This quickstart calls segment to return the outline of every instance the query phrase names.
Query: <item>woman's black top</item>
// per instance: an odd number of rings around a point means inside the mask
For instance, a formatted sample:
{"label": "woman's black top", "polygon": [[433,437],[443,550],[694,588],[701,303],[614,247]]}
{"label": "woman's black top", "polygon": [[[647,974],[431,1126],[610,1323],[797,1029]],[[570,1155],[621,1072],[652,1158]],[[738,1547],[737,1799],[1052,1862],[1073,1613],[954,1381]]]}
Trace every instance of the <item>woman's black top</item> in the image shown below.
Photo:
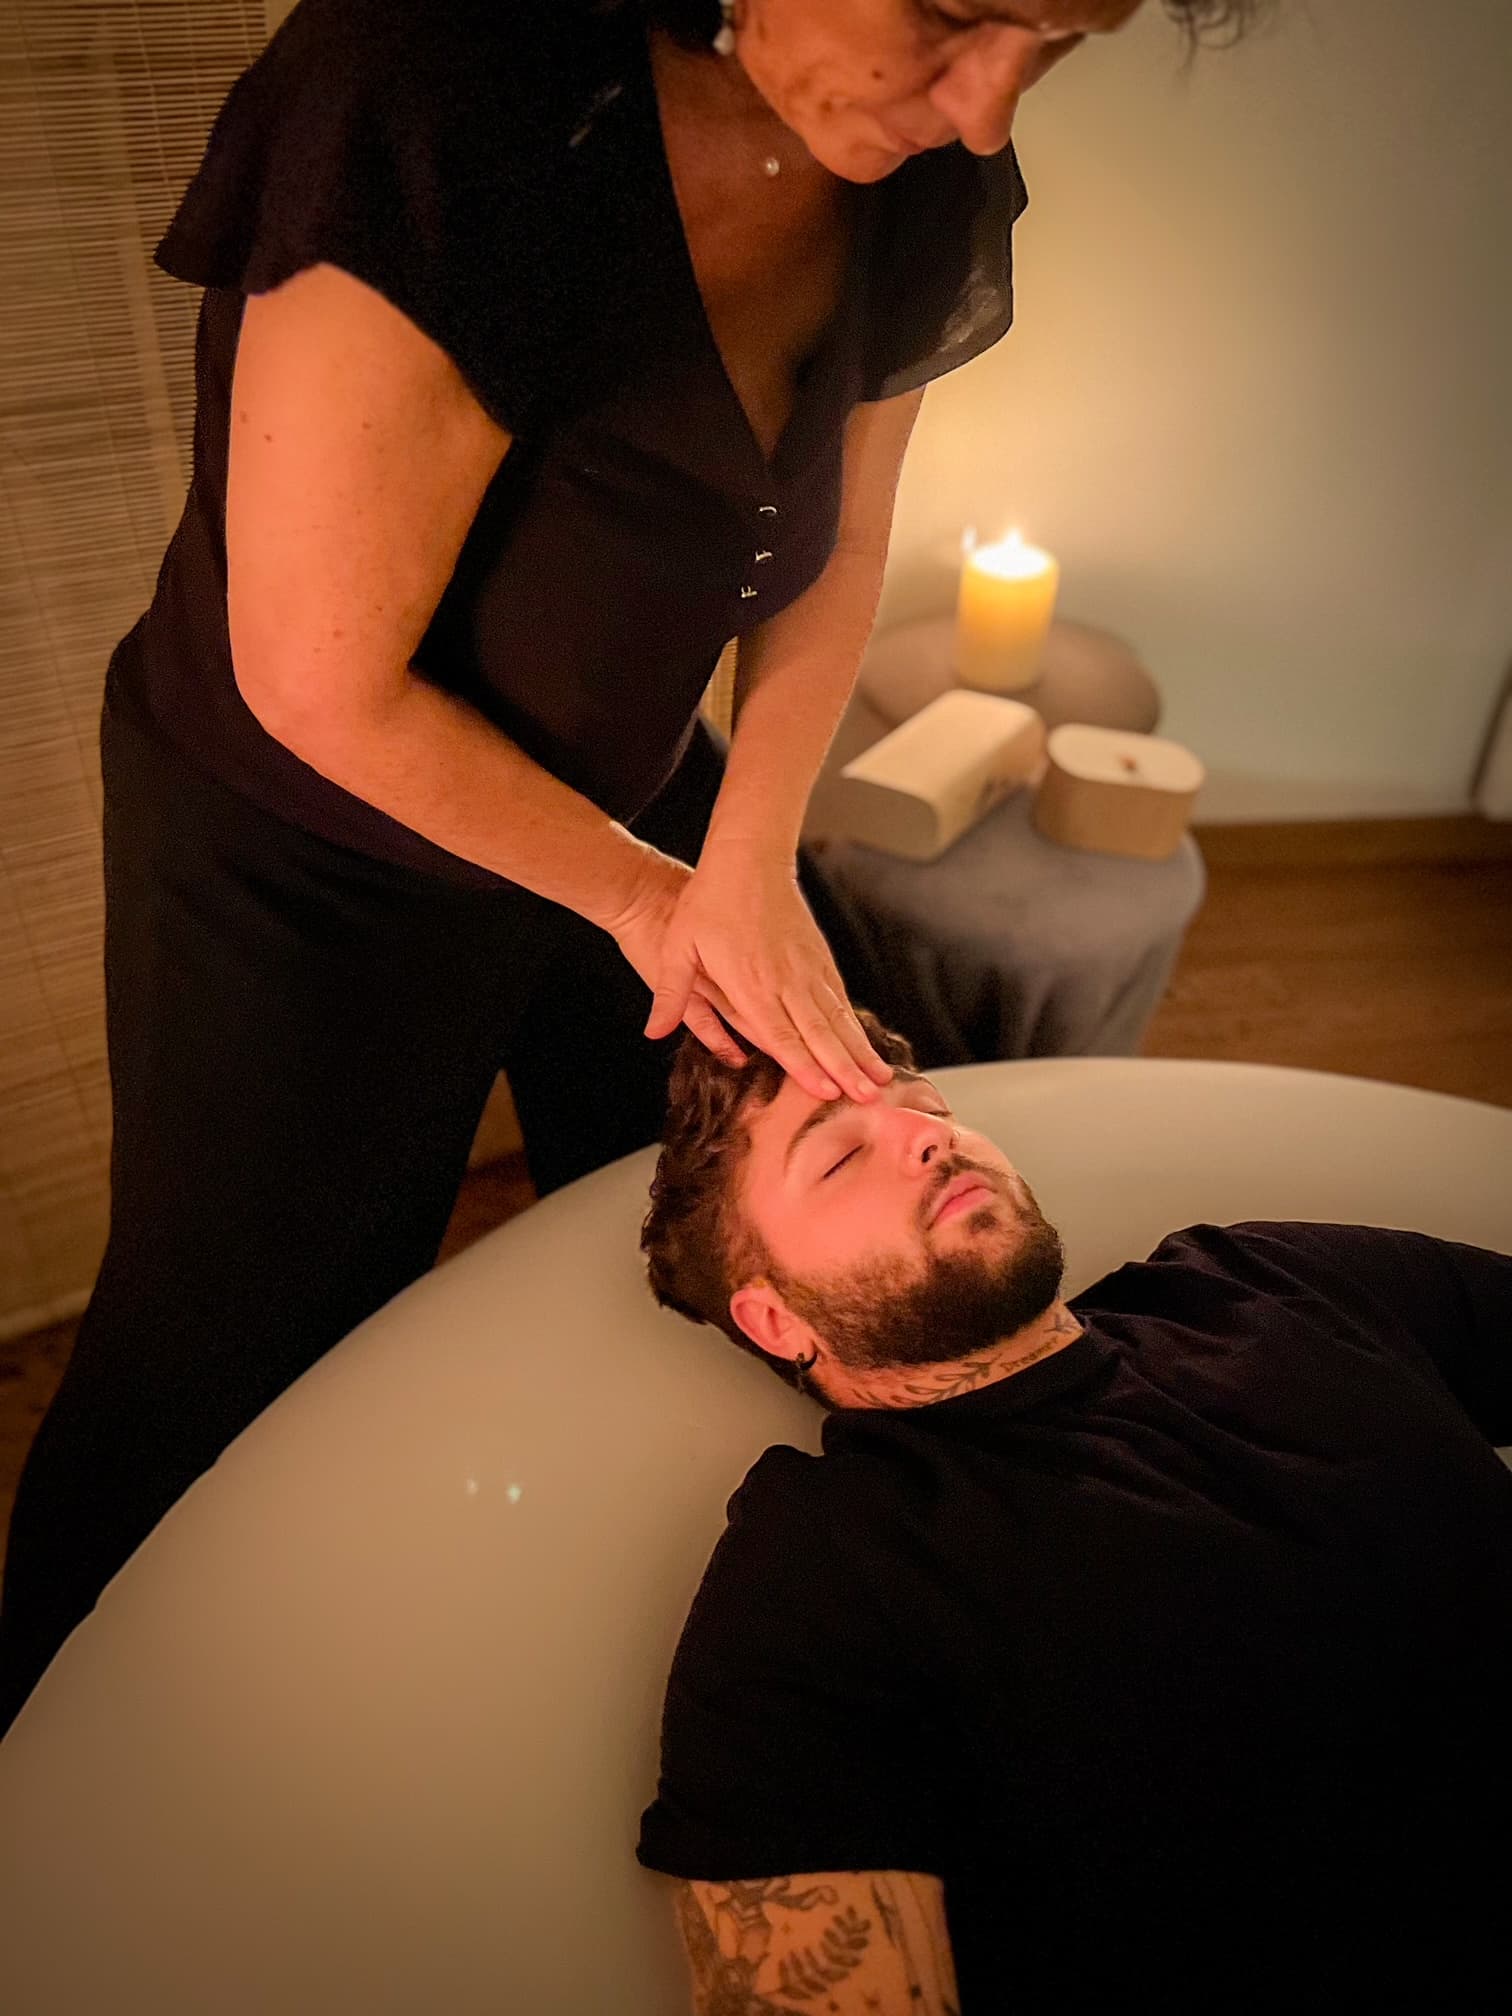
{"label": "woman's black top", "polygon": [[303,0],[227,96],[198,171],[155,255],[164,270],[205,287],[196,345],[197,402],[192,486],[149,609],[114,655],[110,691],[192,760],[257,802],[337,843],[484,886],[498,881],[321,777],[260,727],[235,687],[226,614],[225,504],[231,380],[244,300],[319,262],[334,264],[377,289],[448,353],[487,412],[513,435],[414,661],[423,676],[467,699],[548,770],[621,820],[640,812],[674,769],[721,648],[797,598],[825,566],[837,531],[844,419],[855,404],[908,391],[995,343],[1012,321],[1010,229],[1027,200],[1012,151],[980,161],[958,146],[913,158],[879,186],[846,190],[854,207],[848,275],[834,319],[801,372],[791,420],[770,459],[754,437],[707,322],[667,164],[642,15],[574,0]]}

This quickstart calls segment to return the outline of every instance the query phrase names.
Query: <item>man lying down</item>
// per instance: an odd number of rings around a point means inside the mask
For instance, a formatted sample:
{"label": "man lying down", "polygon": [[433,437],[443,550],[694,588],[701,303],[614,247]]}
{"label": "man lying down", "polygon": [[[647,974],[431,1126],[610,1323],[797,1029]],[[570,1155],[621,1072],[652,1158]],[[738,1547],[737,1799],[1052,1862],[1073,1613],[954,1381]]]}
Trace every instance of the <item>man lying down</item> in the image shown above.
{"label": "man lying down", "polygon": [[1203,2008],[1477,2010],[1506,2007],[1508,1729],[1512,1682],[1512,1478],[1492,1447],[1512,1439],[1512,1258],[1403,1231],[1292,1222],[1188,1226],[1066,1304],[1060,1240],[1005,1153],[961,1124],[898,1039],[865,1020],[897,1076],[875,1105],[820,1104],[760,1056],[736,1074],[690,1040],[680,1055],[643,1244],[658,1299],[724,1330],[826,1406],[822,1457],[769,1449],[739,1489],[683,1633],[667,1692],[659,1793],[643,1820],[639,1859],[674,1878],[699,2012],[909,2012]]}

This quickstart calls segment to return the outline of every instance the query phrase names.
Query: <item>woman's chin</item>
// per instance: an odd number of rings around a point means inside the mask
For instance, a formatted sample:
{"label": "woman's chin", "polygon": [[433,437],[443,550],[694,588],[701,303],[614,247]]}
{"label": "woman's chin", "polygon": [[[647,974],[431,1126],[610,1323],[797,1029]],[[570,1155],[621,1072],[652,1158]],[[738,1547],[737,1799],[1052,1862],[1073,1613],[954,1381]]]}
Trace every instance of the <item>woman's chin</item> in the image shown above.
{"label": "woman's chin", "polygon": [[865,140],[854,140],[839,146],[831,146],[823,150],[811,145],[810,150],[821,165],[840,178],[859,185],[871,184],[884,179],[902,165],[909,156],[906,151]]}

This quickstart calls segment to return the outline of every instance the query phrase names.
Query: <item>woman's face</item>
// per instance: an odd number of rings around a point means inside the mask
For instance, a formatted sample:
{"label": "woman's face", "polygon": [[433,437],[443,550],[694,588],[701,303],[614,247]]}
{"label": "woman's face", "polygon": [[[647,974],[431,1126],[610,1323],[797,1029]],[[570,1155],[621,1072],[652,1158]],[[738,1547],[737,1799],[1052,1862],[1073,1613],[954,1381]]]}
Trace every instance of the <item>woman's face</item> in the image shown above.
{"label": "woman's face", "polygon": [[1142,0],[736,0],[737,56],[757,90],[823,166],[850,182],[879,181],[914,153],[960,141],[977,155],[998,153],[1008,142],[1019,97],[1089,34],[1113,32],[1134,15]]}

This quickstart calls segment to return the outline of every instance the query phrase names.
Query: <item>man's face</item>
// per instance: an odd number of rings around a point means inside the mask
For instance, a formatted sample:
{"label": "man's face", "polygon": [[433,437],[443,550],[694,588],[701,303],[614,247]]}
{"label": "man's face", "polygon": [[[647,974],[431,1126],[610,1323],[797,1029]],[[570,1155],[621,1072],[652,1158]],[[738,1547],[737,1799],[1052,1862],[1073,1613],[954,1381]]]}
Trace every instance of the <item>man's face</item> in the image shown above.
{"label": "man's face", "polygon": [[830,171],[856,183],[880,180],[913,153],[959,141],[977,154],[994,154],[1008,144],[1019,98],[1089,35],[1115,32],[1138,10],[1139,0],[924,0],[744,0],[740,61],[764,98]]}
{"label": "man's face", "polygon": [[[1020,1174],[990,1139],[961,1126],[929,1079],[899,1075],[867,1104],[816,1100],[788,1077],[770,1104],[746,1114],[750,1148],[742,1171],[737,1207],[767,1250],[770,1289],[790,1316],[813,1333],[836,1362],[856,1370],[944,1363],[980,1352],[1044,1314],[1059,1294],[1064,1266],[1061,1244]],[[735,1317],[762,1348],[772,1349],[772,1333],[757,1334],[737,1297]]]}

